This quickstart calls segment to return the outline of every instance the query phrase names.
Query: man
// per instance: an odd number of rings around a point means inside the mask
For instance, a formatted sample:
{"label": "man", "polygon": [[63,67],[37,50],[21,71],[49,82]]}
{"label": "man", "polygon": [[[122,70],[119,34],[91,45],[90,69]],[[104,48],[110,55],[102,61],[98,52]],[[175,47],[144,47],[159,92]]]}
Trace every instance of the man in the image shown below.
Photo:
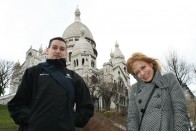
{"label": "man", "polygon": [[[20,125],[19,131],[74,131],[76,127],[82,127],[86,125],[89,120],[93,115],[94,108],[89,91],[85,83],[82,78],[78,74],[73,71],[67,69],[66,66],[67,46],[66,41],[60,37],[56,37],[50,40],[49,45],[46,51],[48,54],[48,58],[45,63],[42,63],[27,69],[24,74],[15,96],[13,98],[8,104],[8,108],[11,117],[12,117],[16,124]],[[73,109],[75,104],[75,110]]]}

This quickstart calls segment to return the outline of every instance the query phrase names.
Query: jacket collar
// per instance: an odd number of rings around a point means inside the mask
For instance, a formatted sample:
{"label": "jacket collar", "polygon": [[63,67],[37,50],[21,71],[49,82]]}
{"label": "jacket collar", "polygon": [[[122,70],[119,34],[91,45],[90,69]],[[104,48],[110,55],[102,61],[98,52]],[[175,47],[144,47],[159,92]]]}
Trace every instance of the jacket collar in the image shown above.
{"label": "jacket collar", "polygon": [[56,68],[61,69],[65,69],[66,67],[66,59],[62,58],[58,59],[47,59],[46,62],[50,63],[48,64],[53,64]]}
{"label": "jacket collar", "polygon": [[168,83],[165,78],[158,69],[155,73],[155,75],[152,81],[154,83],[160,88],[164,88],[168,87]]}

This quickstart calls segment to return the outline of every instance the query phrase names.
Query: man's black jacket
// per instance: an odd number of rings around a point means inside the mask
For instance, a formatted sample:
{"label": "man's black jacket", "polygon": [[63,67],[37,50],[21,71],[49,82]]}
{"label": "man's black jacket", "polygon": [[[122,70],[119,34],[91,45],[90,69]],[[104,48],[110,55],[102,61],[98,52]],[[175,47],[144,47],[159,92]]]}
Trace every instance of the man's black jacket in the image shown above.
{"label": "man's black jacket", "polygon": [[[86,125],[89,120],[93,115],[94,110],[92,100],[88,88],[82,78],[78,74],[73,71],[69,70],[63,65],[61,60],[47,60],[47,62],[54,65],[66,75],[68,74],[73,85],[75,89],[75,104],[70,100],[68,92],[55,80],[44,70],[38,65],[32,67],[27,69],[24,74],[20,85],[19,86],[15,96],[13,98],[8,104],[8,108],[11,117],[12,117],[16,124],[20,125],[20,130],[23,131],[74,131],[76,127],[82,127]],[[73,108],[74,104],[76,105],[75,111]]]}

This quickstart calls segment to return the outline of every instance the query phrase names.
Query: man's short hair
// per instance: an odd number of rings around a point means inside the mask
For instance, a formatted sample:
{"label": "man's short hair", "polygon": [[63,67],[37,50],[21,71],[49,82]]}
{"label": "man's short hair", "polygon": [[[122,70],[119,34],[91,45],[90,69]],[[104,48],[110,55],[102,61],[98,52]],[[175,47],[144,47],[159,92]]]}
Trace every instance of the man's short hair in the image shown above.
{"label": "man's short hair", "polygon": [[61,37],[55,37],[51,39],[50,39],[49,43],[48,48],[50,48],[52,41],[57,40],[64,42],[67,47],[67,41],[66,41]]}

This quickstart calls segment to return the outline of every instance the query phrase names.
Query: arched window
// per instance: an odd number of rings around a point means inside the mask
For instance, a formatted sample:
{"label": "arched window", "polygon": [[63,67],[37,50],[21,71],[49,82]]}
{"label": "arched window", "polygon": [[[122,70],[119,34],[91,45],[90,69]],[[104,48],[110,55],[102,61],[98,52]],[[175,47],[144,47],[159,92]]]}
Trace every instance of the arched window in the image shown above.
{"label": "arched window", "polygon": [[83,57],[82,60],[82,65],[84,65],[84,61],[85,62]]}
{"label": "arched window", "polygon": [[126,66],[125,68],[124,66],[124,71],[127,72]]}
{"label": "arched window", "polygon": [[78,58],[76,61],[76,66],[78,66]]}
{"label": "arched window", "polygon": [[91,67],[94,67],[95,65],[94,61],[92,59],[91,63]]}
{"label": "arched window", "polygon": [[124,84],[122,80],[122,79],[119,78],[118,83],[118,92],[123,93],[124,91],[123,92],[124,88]]}
{"label": "arched window", "polygon": [[72,37],[70,40],[69,38],[69,42],[73,41]]}
{"label": "arched window", "polygon": [[76,61],[74,59],[74,67],[76,67]]}
{"label": "arched window", "polygon": [[79,41],[79,38],[75,38],[75,41]]}
{"label": "arched window", "polygon": [[71,62],[71,58],[72,52],[69,52],[69,62]]}

